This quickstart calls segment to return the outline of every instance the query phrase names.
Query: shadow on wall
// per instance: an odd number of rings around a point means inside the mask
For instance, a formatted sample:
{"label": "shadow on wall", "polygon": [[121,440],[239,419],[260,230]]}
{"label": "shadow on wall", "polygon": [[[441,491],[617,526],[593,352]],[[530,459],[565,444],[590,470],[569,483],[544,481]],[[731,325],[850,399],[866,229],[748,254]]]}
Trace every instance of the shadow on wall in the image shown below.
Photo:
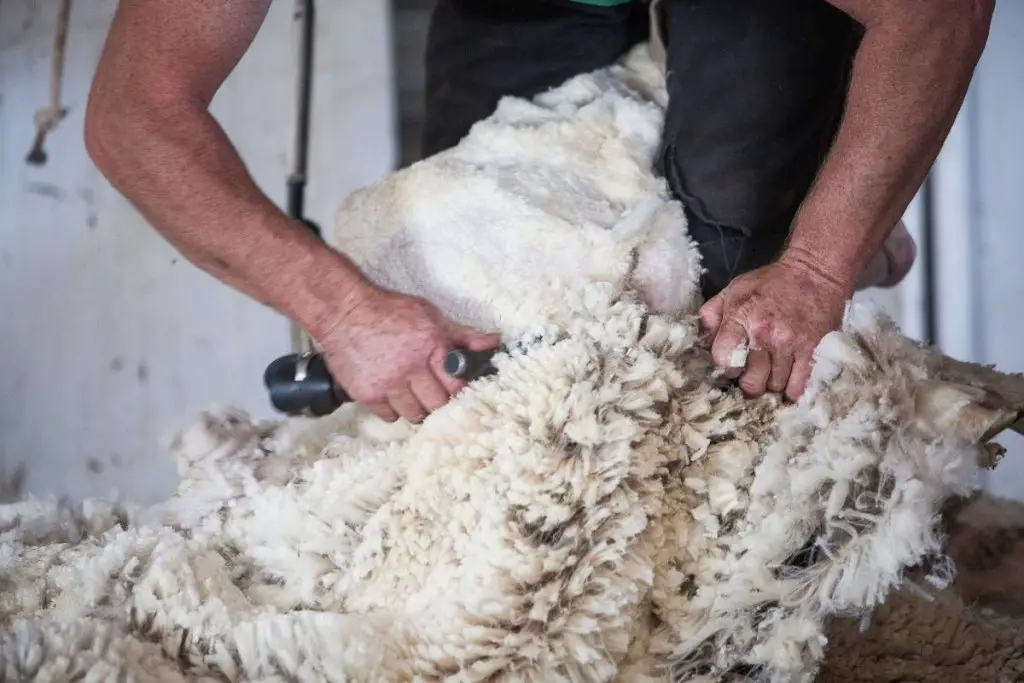
{"label": "shadow on wall", "polygon": [[22,494],[26,472],[26,468],[24,462],[19,463],[8,466],[4,457],[0,453],[0,504],[15,502],[22,499]]}

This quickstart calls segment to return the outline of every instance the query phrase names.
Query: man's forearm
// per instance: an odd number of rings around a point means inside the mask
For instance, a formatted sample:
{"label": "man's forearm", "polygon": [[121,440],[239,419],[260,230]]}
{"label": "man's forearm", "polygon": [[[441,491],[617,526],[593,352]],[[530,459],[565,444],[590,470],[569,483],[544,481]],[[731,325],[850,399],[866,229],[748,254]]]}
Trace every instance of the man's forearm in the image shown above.
{"label": "man's forearm", "polygon": [[86,138],[90,154],[108,179],[171,244],[198,267],[249,296],[295,319],[315,336],[331,327],[347,306],[353,306],[368,284],[350,262],[280,211],[255,184],[221,127],[201,104],[159,105],[145,101],[109,103],[102,98],[89,104]]}
{"label": "man's forearm", "polygon": [[924,11],[868,25],[856,57],[844,118],[831,151],[794,222],[789,243],[782,258],[801,261],[853,292],[862,271],[905,211],[938,154],[958,112],[987,37],[989,18],[983,3],[960,2],[961,11],[945,13]]}

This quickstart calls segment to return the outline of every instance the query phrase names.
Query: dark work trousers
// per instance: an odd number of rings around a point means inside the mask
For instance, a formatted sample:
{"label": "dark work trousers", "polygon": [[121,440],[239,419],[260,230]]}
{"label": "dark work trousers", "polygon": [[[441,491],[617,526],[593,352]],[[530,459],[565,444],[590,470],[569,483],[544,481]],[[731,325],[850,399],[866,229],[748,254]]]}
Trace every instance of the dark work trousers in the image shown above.
{"label": "dark work trousers", "polygon": [[[860,25],[824,0],[663,0],[659,10],[666,52],[669,103],[656,171],[665,177],[674,195],[684,204],[690,235],[698,243],[706,271],[701,285],[706,299],[716,294],[734,277],[772,261],[784,245],[794,216],[827,154],[841,119],[853,60],[862,32]],[[426,57],[426,115],[422,154],[429,155],[455,145],[475,122],[490,115],[503,95],[531,97],[579,74],[604,67],[650,35],[648,8],[644,1],[605,7],[564,0],[439,0],[431,18]]]}

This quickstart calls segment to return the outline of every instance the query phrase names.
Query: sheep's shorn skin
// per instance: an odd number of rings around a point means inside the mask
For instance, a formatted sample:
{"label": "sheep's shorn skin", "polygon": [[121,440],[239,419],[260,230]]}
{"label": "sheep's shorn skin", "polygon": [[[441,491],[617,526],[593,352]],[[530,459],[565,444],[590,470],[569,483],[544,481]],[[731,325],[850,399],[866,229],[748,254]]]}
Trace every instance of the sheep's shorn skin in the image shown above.
{"label": "sheep's shorn skin", "polygon": [[661,75],[642,45],[613,67],[578,77],[532,101],[507,99],[458,146],[392,175],[346,199],[333,241],[381,285],[425,297],[462,322],[501,331],[511,350],[496,358],[499,374],[477,381],[420,425],[384,424],[353,405],[323,419],[256,421],[232,409],[206,412],[173,441],[183,481],[168,502],[143,511],[93,500],[80,507],[33,500],[0,507],[0,675],[6,680],[181,680],[650,682],[814,681],[826,653],[831,620],[868,615],[905,584],[909,570],[940,584],[954,575],[945,550],[943,511],[975,488],[978,466],[991,466],[998,452],[989,440],[1024,410],[1024,379],[958,362],[905,339],[888,319],[867,308],[850,308],[843,328],[820,343],[807,393],[795,406],[769,396],[749,400],[717,376],[697,328],[699,257],[686,236],[683,212],[651,169],[666,101]]}

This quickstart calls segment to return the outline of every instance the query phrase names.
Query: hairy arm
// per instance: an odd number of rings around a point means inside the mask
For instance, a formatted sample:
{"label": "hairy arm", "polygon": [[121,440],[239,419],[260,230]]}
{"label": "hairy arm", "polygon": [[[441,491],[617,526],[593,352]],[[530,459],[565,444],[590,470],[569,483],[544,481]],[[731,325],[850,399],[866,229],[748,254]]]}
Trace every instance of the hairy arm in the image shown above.
{"label": "hairy arm", "polygon": [[[803,394],[811,369],[814,350],[824,336],[842,324],[844,310],[868,264],[900,219],[937,156],[959,110],[988,35],[995,0],[827,0],[863,25],[864,31],[855,59],[843,118],[829,154],[793,222],[788,243],[776,262],[738,277],[700,309],[702,325],[713,337],[712,356],[750,394],[759,396],[766,388],[796,399]],[[750,351],[742,367],[731,367],[732,353],[744,343]]]}
{"label": "hairy arm", "polygon": [[844,117],[831,151],[794,222],[783,261],[801,263],[838,284],[851,295],[861,273],[908,206],[938,154],[960,108],[988,35],[995,0],[828,0],[866,27],[855,64]]}
{"label": "hairy arm", "polygon": [[194,264],[233,287],[296,320],[323,347],[328,368],[347,393],[382,419],[417,421],[443,405],[466,383],[444,372],[444,356],[454,345],[474,350],[495,349],[501,338],[473,331],[447,319],[426,301],[375,288],[349,260],[282,213],[259,189],[208,108],[215,93],[249,47],[266,16],[270,0],[120,0],[100,61],[86,113],[86,143],[91,157],[108,179],[170,243]]}
{"label": "hairy arm", "polygon": [[86,146],[97,167],[159,233],[195,265],[247,295],[293,318],[316,337],[330,329],[345,310],[354,306],[369,284],[350,262],[280,211],[257,186],[221,127],[207,110],[213,97],[250,45],[269,10],[269,0],[120,0],[91,89],[86,116]]}

